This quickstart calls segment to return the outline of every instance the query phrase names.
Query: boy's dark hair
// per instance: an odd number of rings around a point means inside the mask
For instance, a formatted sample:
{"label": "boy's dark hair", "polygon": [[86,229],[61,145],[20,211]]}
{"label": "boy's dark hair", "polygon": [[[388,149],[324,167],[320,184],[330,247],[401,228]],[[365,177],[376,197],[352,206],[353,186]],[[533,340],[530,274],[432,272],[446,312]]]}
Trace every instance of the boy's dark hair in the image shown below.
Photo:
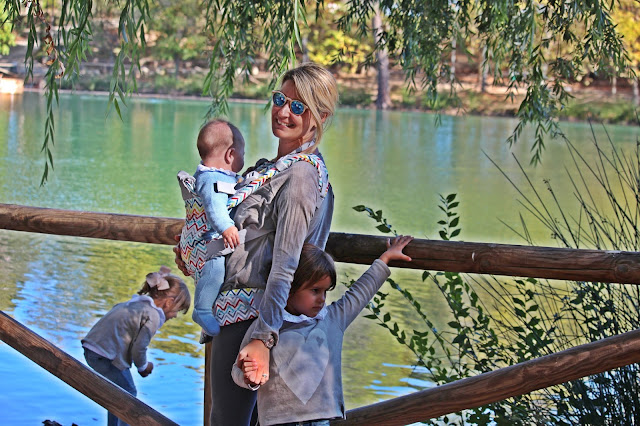
{"label": "boy's dark hair", "polygon": [[232,147],[236,148],[245,144],[244,138],[238,128],[227,120],[217,118],[209,121],[202,127],[198,135],[197,142],[197,147],[201,158],[205,158],[216,150],[225,150],[229,147],[225,143],[225,139],[216,133],[215,127],[220,124],[226,124],[232,133]]}
{"label": "boy's dark hair", "polygon": [[327,290],[333,290],[336,285],[336,273],[334,261],[330,255],[318,247],[306,242],[303,246],[298,267],[294,275],[290,290],[290,294],[295,293],[303,285],[310,282],[315,282],[319,281],[329,275],[331,282],[331,287]]}

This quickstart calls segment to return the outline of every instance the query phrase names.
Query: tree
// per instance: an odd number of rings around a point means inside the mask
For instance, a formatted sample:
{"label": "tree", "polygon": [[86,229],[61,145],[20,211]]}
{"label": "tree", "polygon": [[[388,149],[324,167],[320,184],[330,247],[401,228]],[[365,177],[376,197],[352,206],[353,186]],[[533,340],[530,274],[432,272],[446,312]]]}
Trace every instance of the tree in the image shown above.
{"label": "tree", "polygon": [[376,101],[376,109],[385,110],[391,105],[390,92],[389,62],[387,50],[384,46],[384,34],[381,15],[379,9],[376,4],[372,25],[374,40],[378,47],[376,50],[376,65],[378,72],[377,81],[378,79],[378,91]]}
{"label": "tree", "polygon": [[[634,70],[640,70],[640,27],[637,23],[638,16],[640,16],[640,3],[636,0],[621,0],[619,8],[614,12],[613,17],[614,21],[618,24],[618,31],[624,37],[623,42],[629,54],[631,64]],[[638,79],[636,75],[631,75],[633,91],[633,102],[636,107],[640,106],[640,95],[638,85]]]}
{"label": "tree", "polygon": [[156,38],[154,45],[150,50],[160,59],[174,61],[174,75],[178,75],[183,61],[197,58],[205,48],[207,42],[204,32],[204,22],[199,6],[200,2],[195,0],[183,0],[179,1],[159,0],[150,6],[153,19],[150,23],[149,34],[153,34]]}
{"label": "tree", "polygon": [[[384,44],[376,43],[376,49],[385,48],[390,58],[403,68],[408,87],[425,91],[432,106],[438,105],[438,83],[450,79],[447,61],[453,48],[451,40],[464,40],[476,35],[486,46],[486,57],[491,58],[495,83],[507,79],[510,97],[518,90],[527,90],[518,112],[518,123],[508,140],[510,144],[517,143],[525,125],[535,125],[535,138],[532,144],[532,164],[541,161],[545,135],[560,133],[555,117],[571,96],[564,85],[587,72],[585,62],[597,71],[627,73],[629,62],[610,15],[619,2],[578,0],[569,2],[554,0],[535,2],[512,0],[419,2],[403,0],[353,0],[346,3],[344,15],[338,19],[339,27],[346,36],[355,25],[360,40],[370,40],[371,24],[377,4],[385,24]],[[283,71],[296,62],[297,47],[302,45],[300,28],[308,26],[306,0],[246,2],[234,0],[205,0],[203,6],[207,34],[212,44],[209,72],[202,89],[213,98],[209,115],[226,113],[226,100],[231,94],[237,78],[248,78],[255,59],[266,55],[266,68],[273,76],[271,85]],[[45,126],[45,171],[42,182],[53,165],[50,147],[53,142],[53,110],[60,80],[77,70],[91,44],[92,0],[66,0],[57,24],[60,29],[56,39],[44,36],[47,52],[50,56],[46,88],[50,117]],[[120,115],[120,105],[136,86],[136,72],[151,17],[149,11],[152,0],[124,0],[117,4],[121,12],[119,22],[120,47],[112,76],[110,102]],[[33,46],[38,38],[38,19],[48,22],[37,1],[6,0],[5,7],[11,22],[18,21],[24,8],[27,16],[30,46],[27,64],[33,60]],[[316,21],[324,19],[324,0],[313,1]],[[570,47],[568,55],[553,48],[560,43]]]}
{"label": "tree", "polygon": [[0,55],[9,55],[9,48],[15,44],[15,36],[10,25],[5,25],[8,17],[6,12],[4,10],[0,10],[0,21],[2,24],[0,27]]}

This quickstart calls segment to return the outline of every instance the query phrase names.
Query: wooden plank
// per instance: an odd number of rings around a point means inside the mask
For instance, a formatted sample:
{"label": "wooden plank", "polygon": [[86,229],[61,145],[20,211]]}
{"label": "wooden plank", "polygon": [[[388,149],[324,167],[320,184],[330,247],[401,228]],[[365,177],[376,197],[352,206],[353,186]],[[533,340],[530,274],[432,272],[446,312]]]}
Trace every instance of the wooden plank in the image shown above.
{"label": "wooden plank", "polygon": [[587,376],[592,375],[635,363],[640,362],[640,330],[635,330],[620,335],[611,337],[501,369],[393,399],[348,411],[345,420],[331,422],[332,425],[372,425],[383,426],[404,425],[435,418],[466,409],[478,407]]}
{"label": "wooden plank", "polygon": [[[412,258],[412,262],[392,262],[390,266],[428,270],[472,273],[582,281],[634,284],[640,284],[640,253],[627,251],[611,251],[514,245],[451,241],[422,240],[417,239],[407,246],[404,252]],[[369,264],[385,249],[386,237],[382,237],[354,234],[332,233],[327,244],[327,250],[340,262]]]}
{"label": "wooden plank", "polygon": [[32,207],[7,204],[0,204],[0,228],[11,230],[80,237],[85,237],[138,242],[175,245],[174,236],[180,234],[184,220],[179,219],[121,214],[103,213]]}
{"label": "wooden plank", "polygon": [[135,397],[75,359],[7,315],[0,310],[0,339],[28,358],[117,416],[128,423],[134,425],[177,425],[177,424],[139,400]]}
{"label": "wooden plank", "polygon": [[[483,243],[416,239],[406,249],[406,253],[413,258],[413,262],[394,262],[391,266],[424,270],[488,274],[525,277],[632,284],[640,284],[640,253],[625,251],[608,251]],[[0,204],[0,229],[95,238],[174,245],[174,236],[179,235],[184,219],[61,210],[5,204]],[[326,248],[336,261],[364,264],[371,264],[385,249],[386,237],[357,234],[331,233]]]}

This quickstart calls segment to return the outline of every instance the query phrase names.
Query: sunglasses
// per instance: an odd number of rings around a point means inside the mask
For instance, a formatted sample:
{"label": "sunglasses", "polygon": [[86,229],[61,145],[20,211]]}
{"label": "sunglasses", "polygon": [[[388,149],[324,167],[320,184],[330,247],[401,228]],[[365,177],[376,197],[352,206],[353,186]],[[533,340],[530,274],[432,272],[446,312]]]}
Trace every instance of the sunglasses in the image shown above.
{"label": "sunglasses", "polygon": [[288,101],[290,104],[290,111],[294,114],[300,116],[305,112],[308,107],[301,101],[292,99],[283,94],[282,92],[273,90],[272,100],[273,104],[278,107],[283,107]]}

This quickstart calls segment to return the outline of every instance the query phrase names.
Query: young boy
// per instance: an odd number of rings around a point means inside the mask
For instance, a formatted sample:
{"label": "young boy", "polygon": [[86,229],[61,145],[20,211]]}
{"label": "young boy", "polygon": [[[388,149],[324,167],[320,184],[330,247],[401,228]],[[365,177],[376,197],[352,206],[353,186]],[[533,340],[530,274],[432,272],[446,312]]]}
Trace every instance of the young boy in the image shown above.
{"label": "young boy", "polygon": [[225,258],[221,255],[207,259],[207,244],[213,240],[222,237],[225,247],[233,249],[240,244],[240,237],[234,222],[230,217],[227,207],[228,196],[234,193],[236,184],[244,164],[244,152],[245,142],[241,132],[232,124],[222,119],[214,119],[203,126],[198,135],[197,146],[202,161],[193,176],[196,183],[192,186],[197,197],[185,190],[185,180],[190,178],[184,171],[178,174],[184,199],[187,219],[183,228],[179,245],[182,259],[193,276],[196,284],[192,319],[203,328],[202,342],[209,340],[208,336],[218,335],[220,328],[218,322],[213,314],[212,307],[223,283],[225,272]]}
{"label": "young boy", "polygon": [[[402,251],[413,238],[409,236],[399,236],[391,243],[387,242],[387,249],[357,281],[351,286],[341,298],[329,306],[325,306],[326,292],[334,288],[336,284],[336,273],[333,261],[327,253],[310,243],[303,246],[299,264],[294,276],[285,310],[277,344],[271,349],[269,371],[270,377],[252,378],[257,367],[255,361],[246,358],[241,350],[232,372],[233,380],[240,386],[258,391],[258,412],[260,425],[295,424],[299,422],[312,426],[328,426],[330,419],[341,418],[345,416],[341,374],[341,349],[345,330],[372,298],[391,273],[387,265],[392,260],[412,261]],[[241,348],[247,345],[256,322],[245,333]]]}

